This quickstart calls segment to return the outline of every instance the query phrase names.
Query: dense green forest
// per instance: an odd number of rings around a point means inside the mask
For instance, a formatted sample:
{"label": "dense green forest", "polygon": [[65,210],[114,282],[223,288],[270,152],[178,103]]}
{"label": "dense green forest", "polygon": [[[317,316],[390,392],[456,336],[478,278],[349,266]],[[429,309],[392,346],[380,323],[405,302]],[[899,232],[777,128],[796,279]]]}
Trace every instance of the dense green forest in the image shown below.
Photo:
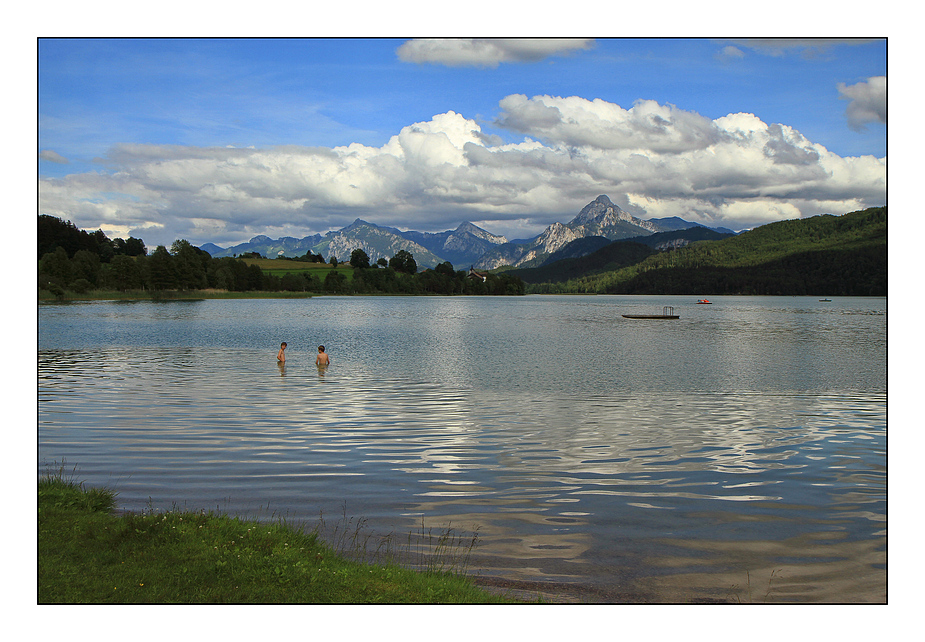
{"label": "dense green forest", "polygon": [[[39,295],[62,297],[96,290],[149,292],[214,290],[355,294],[517,295],[526,293],[831,295],[885,296],[887,291],[887,207],[878,207],[838,216],[827,215],[771,223],[729,238],[696,242],[679,249],[658,251],[636,239],[616,241],[585,257],[567,259],[537,268],[501,271],[474,277],[447,262],[419,273],[412,254],[401,250],[390,260],[371,264],[363,250],[354,251],[348,268],[310,254],[292,259],[268,261],[273,267],[257,265],[252,256],[215,258],[184,240],[176,240],[169,250],[160,245],[149,255],[141,239],[110,239],[101,231],[89,233],[55,217],[39,215]],[[296,269],[299,262],[321,263],[325,269]]]}
{"label": "dense green forest", "polygon": [[[39,295],[64,298],[71,294],[81,295],[96,290],[119,291],[144,291],[154,295],[170,291],[223,290],[238,292],[289,292],[355,294],[433,294],[522,295],[526,291],[522,279],[507,274],[487,274],[484,279],[470,277],[467,272],[454,270],[449,262],[419,273],[412,254],[402,250],[387,262],[383,259],[372,265],[363,250],[354,251],[349,268],[339,268],[336,259],[332,259],[329,269],[315,270],[296,269],[298,263],[324,263],[323,257],[308,254],[293,260],[293,271],[279,274],[280,270],[262,270],[252,256],[214,258],[185,240],[176,240],[169,249],[160,245],[150,255],[141,239],[109,239],[101,230],[91,233],[79,229],[70,222],[40,214],[38,223]],[[287,261],[273,261],[286,265]]]}
{"label": "dense green forest", "polygon": [[681,294],[719,295],[723,294],[885,296],[887,292],[887,207],[878,207],[838,216],[825,215],[768,224],[727,239],[697,242],[680,249],[649,253],[636,262],[632,261],[633,253],[644,255],[644,250],[633,242],[618,241],[581,259],[544,266],[542,274],[516,270],[509,272],[528,280],[528,293]]}
{"label": "dense green forest", "polygon": [[644,244],[629,240],[622,240],[610,243],[602,248],[582,257],[562,259],[539,267],[514,269],[507,272],[518,276],[529,284],[561,282],[597,274],[612,272],[628,266],[636,265],[650,256],[658,253],[658,251]]}

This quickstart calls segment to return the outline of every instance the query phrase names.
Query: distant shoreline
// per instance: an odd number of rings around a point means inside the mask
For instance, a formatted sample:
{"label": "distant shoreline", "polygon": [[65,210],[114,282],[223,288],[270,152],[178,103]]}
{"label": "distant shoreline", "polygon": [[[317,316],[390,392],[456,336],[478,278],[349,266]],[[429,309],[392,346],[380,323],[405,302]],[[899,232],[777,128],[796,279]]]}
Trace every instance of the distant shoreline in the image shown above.
{"label": "distant shoreline", "polygon": [[117,301],[122,300],[193,300],[216,299],[305,299],[320,295],[316,293],[283,291],[233,291],[212,289],[183,291],[169,290],[162,291],[138,290],[119,291],[99,290],[82,293],[67,292],[64,296],[57,296],[47,291],[39,291],[38,302],[102,301],[113,300]]}
{"label": "distant shoreline", "polygon": [[[233,291],[208,289],[208,290],[174,291],[91,291],[84,293],[75,293],[69,292],[59,297],[47,291],[39,291],[38,303],[59,303],[91,301],[190,301],[212,299],[218,300],[227,299],[233,300],[264,299],[308,299],[319,296],[363,296],[422,297],[445,296],[462,297],[479,295],[464,295],[389,293],[366,293],[340,294],[312,292],[273,291]],[[563,292],[561,293],[529,293],[534,296],[668,296],[676,297],[699,296],[699,293],[685,294],[647,294],[631,295],[615,294],[611,295],[594,292]],[[716,296],[775,296],[791,298],[798,297],[815,298],[819,295],[775,295],[737,294]],[[886,295],[846,295],[852,298],[886,298]]]}

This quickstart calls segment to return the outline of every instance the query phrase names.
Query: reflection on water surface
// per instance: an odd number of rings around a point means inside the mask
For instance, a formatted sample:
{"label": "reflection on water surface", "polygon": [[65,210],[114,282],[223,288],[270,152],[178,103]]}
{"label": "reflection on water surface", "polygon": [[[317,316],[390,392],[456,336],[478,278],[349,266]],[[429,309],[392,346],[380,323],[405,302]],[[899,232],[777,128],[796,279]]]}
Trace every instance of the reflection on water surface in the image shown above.
{"label": "reflection on water surface", "polygon": [[[481,575],[530,582],[565,582],[585,588],[584,599],[741,600],[746,593],[771,601],[883,601],[885,597],[885,300],[845,299],[822,305],[812,298],[730,298],[700,307],[666,297],[331,298],[302,301],[224,301],[40,306],[39,350],[39,460],[73,462],[86,484],[114,487],[126,509],[185,507],[308,521],[344,514],[363,517],[377,533],[407,533],[426,525],[478,531],[481,542],[472,559]],[[673,304],[682,318],[669,324],[622,320],[621,311],[658,309]],[[333,365],[322,373],[313,365],[317,344],[327,345]],[[288,341],[287,364],[279,368],[274,357],[280,341]]]}

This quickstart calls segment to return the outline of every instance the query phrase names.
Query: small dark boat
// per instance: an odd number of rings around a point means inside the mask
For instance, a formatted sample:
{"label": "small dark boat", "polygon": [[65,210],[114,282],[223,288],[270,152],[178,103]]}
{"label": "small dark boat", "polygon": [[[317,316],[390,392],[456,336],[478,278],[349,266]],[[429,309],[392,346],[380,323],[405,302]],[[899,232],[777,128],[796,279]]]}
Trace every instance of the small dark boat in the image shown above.
{"label": "small dark boat", "polygon": [[679,319],[679,315],[675,315],[672,306],[665,306],[663,309],[663,314],[659,315],[643,315],[623,314],[622,317],[630,319]]}
{"label": "small dark boat", "polygon": [[823,302],[830,302],[833,300],[829,299],[821,299],[818,301]]}

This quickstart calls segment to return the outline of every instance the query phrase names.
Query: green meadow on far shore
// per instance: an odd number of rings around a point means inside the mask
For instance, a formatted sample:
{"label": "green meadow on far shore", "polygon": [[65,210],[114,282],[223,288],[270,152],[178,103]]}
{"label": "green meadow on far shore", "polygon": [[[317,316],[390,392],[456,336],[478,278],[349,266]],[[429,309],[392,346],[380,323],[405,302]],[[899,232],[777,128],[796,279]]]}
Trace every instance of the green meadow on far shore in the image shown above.
{"label": "green meadow on far shore", "polygon": [[337,272],[344,275],[348,280],[352,280],[354,273],[354,268],[348,263],[341,263],[336,266],[326,263],[290,260],[281,258],[272,259],[268,258],[243,258],[242,261],[247,265],[257,265],[266,274],[273,276],[281,277],[288,273],[300,273],[313,274],[323,281],[329,272]]}
{"label": "green meadow on far shore", "polygon": [[38,603],[92,604],[97,603],[247,603],[251,604],[306,603],[396,604],[401,603],[518,603],[514,598],[482,590],[465,573],[468,556],[478,539],[465,540],[447,532],[430,539],[428,554],[414,553],[419,571],[399,563],[411,552],[381,541],[375,555],[383,558],[382,563],[366,563],[347,558],[350,546],[368,545],[368,540],[358,543],[358,530],[348,531],[345,523],[335,543],[341,550],[321,540],[317,528],[309,533],[281,522],[267,523],[207,512],[153,512],[114,514],[115,494],[105,489],[83,487],[60,470],[42,475],[38,487]]}

